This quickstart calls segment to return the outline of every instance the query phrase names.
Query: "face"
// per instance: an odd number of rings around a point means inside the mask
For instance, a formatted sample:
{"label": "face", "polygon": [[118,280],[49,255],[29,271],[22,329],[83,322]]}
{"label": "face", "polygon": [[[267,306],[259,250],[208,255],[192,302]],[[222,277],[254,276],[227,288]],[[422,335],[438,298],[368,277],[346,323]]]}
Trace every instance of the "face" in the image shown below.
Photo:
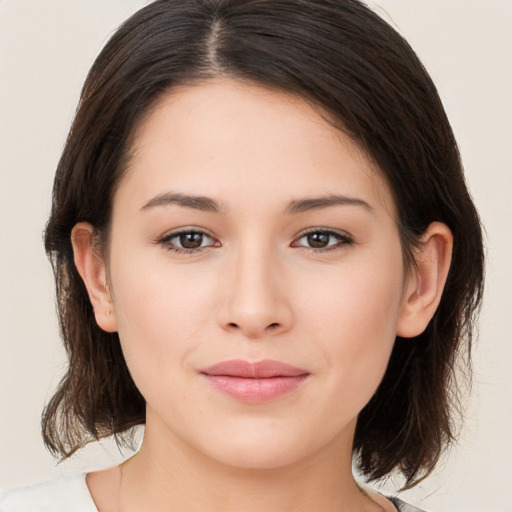
{"label": "face", "polygon": [[349,138],[331,126],[304,99],[263,88],[221,79],[202,85],[176,88],[164,97],[137,130],[131,164],[116,193],[108,255],[108,270],[114,317],[127,363],[135,382],[147,402],[147,436],[165,436],[215,460],[238,467],[277,467],[343,446],[350,451],[357,415],[374,393],[386,369],[403,306],[405,275],[392,195],[370,161]]}

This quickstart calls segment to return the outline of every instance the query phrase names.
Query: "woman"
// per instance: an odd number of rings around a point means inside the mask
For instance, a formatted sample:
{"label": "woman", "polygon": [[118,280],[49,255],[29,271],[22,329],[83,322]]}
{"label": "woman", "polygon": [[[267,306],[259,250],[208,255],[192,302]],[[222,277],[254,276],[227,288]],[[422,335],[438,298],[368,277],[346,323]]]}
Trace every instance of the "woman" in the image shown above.
{"label": "woman", "polygon": [[386,498],[357,483],[352,476],[352,460],[370,482],[399,471],[409,488],[430,473],[453,436],[449,398],[455,355],[470,346],[472,319],[481,299],[483,262],[480,222],[465,186],[456,144],[434,85],[404,39],[358,1],[160,0],[139,11],[119,29],[99,56],[86,81],[77,114],[56,174],[52,212],[46,233],[46,247],[55,269],[62,332],[70,360],[68,373],[43,415],[44,440],[52,452],[66,458],[90,440],[127,433],[135,425],[145,424],[145,438],[138,453],[116,468],[5,495],[0,500],[0,510],[82,510],[86,511],[177,510],[409,510],[402,501]]}

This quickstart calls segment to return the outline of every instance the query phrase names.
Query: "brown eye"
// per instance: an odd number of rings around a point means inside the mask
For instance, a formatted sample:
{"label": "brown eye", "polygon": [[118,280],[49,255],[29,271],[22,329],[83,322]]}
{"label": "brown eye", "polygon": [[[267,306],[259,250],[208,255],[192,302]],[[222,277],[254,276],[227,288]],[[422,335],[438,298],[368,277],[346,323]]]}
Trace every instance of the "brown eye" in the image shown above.
{"label": "brown eye", "polygon": [[314,232],[316,233],[311,233],[307,235],[307,241],[309,246],[313,248],[326,248],[329,244],[330,235],[322,232]]}
{"label": "brown eye", "polygon": [[159,243],[168,250],[178,253],[197,253],[202,251],[211,247],[220,247],[221,244],[206,233],[201,231],[189,230],[184,230],[184,231],[172,233],[159,240]]}
{"label": "brown eye", "polygon": [[330,230],[317,229],[304,234],[298,239],[292,243],[292,247],[302,247],[319,252],[341,248],[346,245],[352,245],[353,241],[352,238],[345,234]]}
{"label": "brown eye", "polygon": [[180,246],[185,249],[194,249],[198,248],[202,246],[203,242],[204,235],[202,233],[194,232],[190,232],[186,233],[183,233],[179,235]]}

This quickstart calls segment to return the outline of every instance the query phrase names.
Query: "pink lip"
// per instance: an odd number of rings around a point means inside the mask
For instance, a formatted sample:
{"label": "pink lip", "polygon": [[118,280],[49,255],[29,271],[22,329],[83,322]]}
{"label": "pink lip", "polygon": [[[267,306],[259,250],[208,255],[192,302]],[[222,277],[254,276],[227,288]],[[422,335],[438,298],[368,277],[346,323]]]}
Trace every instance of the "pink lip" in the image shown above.
{"label": "pink lip", "polygon": [[297,389],[309,375],[307,371],[278,361],[270,360],[264,360],[253,363],[239,359],[225,361],[200,371],[215,388],[241,401],[254,404],[269,401]]}

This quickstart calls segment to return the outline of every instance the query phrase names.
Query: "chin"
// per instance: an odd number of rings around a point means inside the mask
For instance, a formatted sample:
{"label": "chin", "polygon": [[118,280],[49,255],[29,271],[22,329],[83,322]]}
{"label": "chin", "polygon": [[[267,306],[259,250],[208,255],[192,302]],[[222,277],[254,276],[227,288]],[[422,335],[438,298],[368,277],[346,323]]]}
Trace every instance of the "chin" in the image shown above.
{"label": "chin", "polygon": [[297,453],[293,453],[288,450],[274,450],[264,449],[260,446],[255,448],[245,446],[233,448],[220,454],[213,454],[217,461],[227,466],[241,470],[270,470],[292,465],[301,459],[301,454]]}
{"label": "chin", "polygon": [[252,470],[270,470],[292,465],[318,451],[321,443],[312,435],[291,435],[285,428],[280,433],[275,427],[264,433],[261,429],[258,433],[239,432],[233,435],[225,435],[216,439],[208,438],[203,446],[203,453],[207,454],[210,458],[220,463],[233,468]]}

